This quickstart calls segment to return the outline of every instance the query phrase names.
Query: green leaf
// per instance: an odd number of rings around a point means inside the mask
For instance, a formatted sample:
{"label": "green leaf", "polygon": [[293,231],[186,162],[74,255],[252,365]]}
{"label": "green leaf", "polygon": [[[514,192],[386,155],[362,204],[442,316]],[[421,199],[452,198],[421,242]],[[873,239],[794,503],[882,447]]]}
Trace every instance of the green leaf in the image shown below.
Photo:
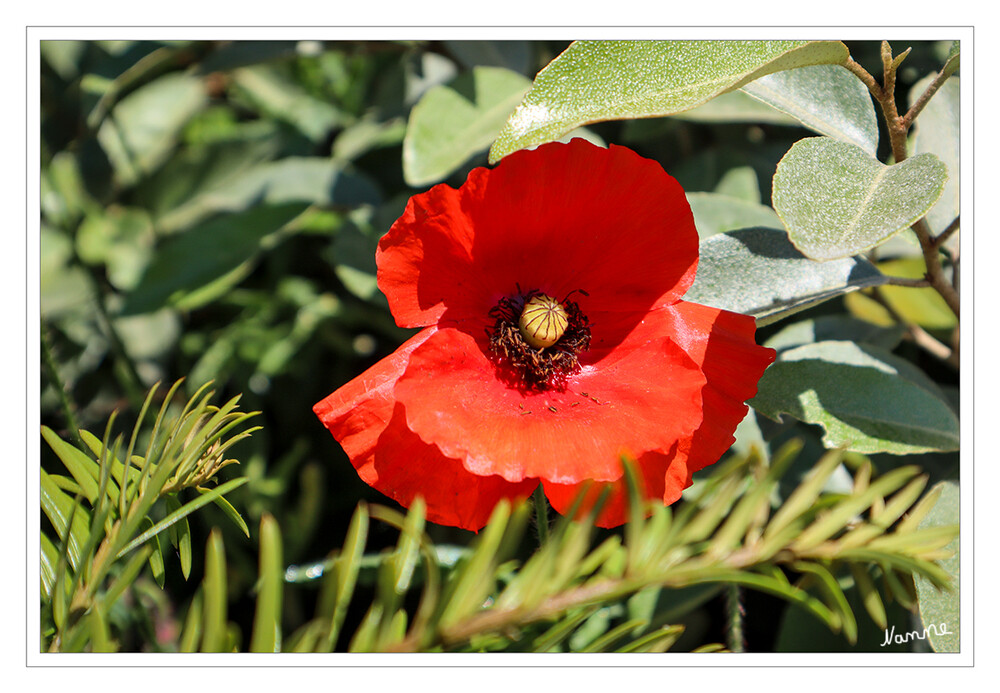
{"label": "green leaf", "polygon": [[61,539],[67,542],[67,557],[71,566],[77,568],[81,552],[87,541],[90,531],[90,516],[86,509],[76,504],[74,500],[62,491],[42,468],[40,474],[40,500],[42,509]]}
{"label": "green leaf", "polygon": [[457,574],[456,582],[440,618],[441,625],[445,627],[457,622],[478,610],[493,586],[493,571],[498,549],[510,518],[511,509],[508,502],[502,500],[495,507],[488,524],[477,537],[476,549],[469,560]]}
{"label": "green leaf", "polygon": [[281,652],[281,615],[283,580],[284,575],[282,555],[282,545],[280,529],[274,518],[266,513],[261,517],[260,538],[259,579],[258,593],[250,648],[250,652]]}
{"label": "green leaf", "polygon": [[779,163],[773,181],[772,203],[795,245],[805,255],[818,261],[847,257],[876,246],[908,227],[927,213],[941,195],[948,176],[946,166],[932,154],[922,154],[891,166],[884,165],[860,147],[825,137],[798,140]]}
{"label": "green leaf", "polygon": [[[580,609],[571,613],[534,639],[531,645],[532,652],[558,652],[557,646],[571,635],[576,639],[583,628],[578,630],[577,627],[586,620],[588,624],[598,619],[593,619],[598,608],[593,606]],[[607,621],[607,609],[601,609],[601,613]]]}
{"label": "green leaf", "polygon": [[51,601],[52,589],[56,579],[59,556],[59,551],[45,532],[40,532],[40,569],[41,591],[43,602]]}
{"label": "green leaf", "polygon": [[794,117],[805,126],[820,134],[858,146],[874,156],[878,143],[878,128],[872,100],[868,88],[842,65],[814,65],[767,75],[743,87],[743,91],[765,103]]}
{"label": "green leaf", "polygon": [[960,41],[953,41],[948,52],[945,64],[942,69],[943,73],[948,76],[952,75],[958,71],[960,66]]}
{"label": "green leaf", "polygon": [[[840,466],[843,455],[840,451],[834,451],[825,454],[809,472],[800,484],[784,501],[780,508],[775,512],[767,526],[764,536],[766,540],[771,539],[811,509],[825,487],[829,479]],[[763,552],[763,555],[770,555],[770,552]],[[798,528],[796,534],[802,529]]]}
{"label": "green leaf", "polygon": [[[828,315],[793,323],[768,339],[764,345],[778,350],[782,350],[811,343],[832,340],[850,341],[868,344],[890,351],[899,344],[905,330],[902,326],[894,324],[888,327],[879,326],[844,315]],[[849,298],[861,294],[852,294]]]}
{"label": "green leaf", "polygon": [[580,125],[608,120],[662,116],[682,112],[769,73],[808,65],[846,62],[848,50],[840,41],[649,41],[623,40],[619,41],[576,41],[539,73],[524,100],[510,117],[490,151],[490,161],[495,162],[514,151],[554,140]]}
{"label": "green leaf", "polygon": [[850,605],[843,591],[838,584],[836,579],[830,571],[821,564],[804,561],[798,561],[790,564],[793,569],[812,576],[818,581],[820,589],[827,597],[827,603],[831,610],[840,617],[842,631],[846,639],[852,644],[857,643],[857,623]]}
{"label": "green leaf", "polygon": [[89,630],[91,638],[91,652],[114,652],[116,649],[114,641],[112,640],[107,621],[104,615],[101,605],[98,603],[93,606],[89,614]]}
{"label": "green leaf", "polygon": [[[959,587],[960,569],[959,536],[944,548],[955,553],[950,557],[942,560],[941,565],[953,580],[953,590],[941,591],[921,575],[915,578],[921,619],[931,646],[937,652],[960,652],[960,596]],[[941,493],[938,501],[919,525],[919,529],[958,525],[960,517],[960,487],[956,482],[947,481],[939,484],[931,492]]]}
{"label": "green leaf", "polygon": [[81,259],[90,264],[105,264],[109,281],[118,289],[127,291],[136,285],[151,256],[155,239],[155,235],[148,213],[138,208],[113,206],[88,215],[80,225],[76,239],[77,250]]}
{"label": "green leaf", "polygon": [[162,520],[154,524],[120,550],[118,554],[119,558],[151,538],[156,536],[193,512],[207,504],[220,498],[224,494],[249,482],[249,477],[239,477],[224,483],[182,506],[169,514]]}
{"label": "green leaf", "polygon": [[463,74],[447,85],[433,87],[425,93],[411,111],[403,144],[403,163],[404,177],[408,185],[417,187],[442,180],[464,163],[470,156],[487,148],[494,140],[507,118],[523,97],[531,85],[530,80],[518,73],[500,67],[475,67],[472,72]]}
{"label": "green leaf", "polygon": [[217,210],[213,205],[213,192],[232,185],[260,164],[268,162],[281,153],[281,143],[276,126],[267,121],[257,121],[271,127],[260,132],[239,131],[227,138],[200,143],[196,142],[181,149],[152,176],[139,185],[135,191],[136,201],[153,216],[157,232],[166,235],[182,230],[202,219],[202,215],[215,211],[240,211],[226,205],[230,201],[224,198]]}
{"label": "green leaf", "polygon": [[678,640],[685,630],[683,625],[667,625],[636,639],[624,646],[616,650],[616,652],[664,652],[668,649]]}
{"label": "green leaf", "polygon": [[758,123],[792,126],[799,125],[798,121],[790,116],[769,106],[747,94],[742,89],[724,93],[697,107],[672,115],[676,119],[694,122],[713,123],[733,123],[737,122]]}
{"label": "green leaf", "polygon": [[[244,166],[214,180],[200,188],[197,193],[162,217],[157,228],[171,232],[201,221],[213,213],[224,212],[241,212],[257,205],[279,206],[294,203],[305,203],[326,206],[355,206],[361,204],[375,204],[379,202],[379,192],[368,178],[351,170],[342,163],[334,160],[316,157],[286,157],[278,161],[270,161]],[[187,175],[201,177],[203,170],[195,171]]]}
{"label": "green leaf", "polygon": [[875,625],[883,629],[887,628],[887,618],[884,603],[872,579],[867,572],[867,568],[858,564],[850,564],[851,573],[861,601]]}
{"label": "green leaf", "polygon": [[404,139],[406,132],[406,120],[401,116],[395,117],[385,121],[380,121],[374,112],[370,112],[341,131],[336,137],[332,146],[332,155],[334,160],[342,162],[354,161],[366,153],[374,149],[399,145]]}
{"label": "green leaf", "polygon": [[[728,170],[720,179],[714,190],[715,193],[759,205],[761,201],[760,188],[757,174],[752,166],[737,166]],[[745,226],[765,225],[767,224],[745,224]]]}
{"label": "green leaf", "polygon": [[754,227],[782,229],[781,221],[771,207],[724,194],[700,192],[687,193],[687,198],[694,216],[695,224],[701,239],[720,233]]}
{"label": "green leaf", "polygon": [[582,652],[602,652],[608,650],[616,642],[628,636],[635,636],[637,633],[648,625],[648,621],[641,619],[631,619],[613,628],[580,650]]}
{"label": "green leaf", "polygon": [[[909,652],[908,646],[892,643],[885,645],[885,627],[895,627],[897,633],[910,629],[912,614],[896,602],[888,602],[885,606],[884,626],[859,614],[866,608],[864,595],[859,588],[849,588],[845,587],[845,594],[852,611],[857,615],[858,636],[856,644],[850,645],[844,635],[831,630],[828,626],[799,609],[785,609],[779,623],[778,632],[774,648],[778,652]],[[852,568],[858,564],[851,563]]]}
{"label": "green leaf", "polygon": [[752,315],[758,319],[758,325],[769,324],[809,307],[856,289],[882,284],[885,278],[868,261],[861,258],[846,258],[831,262],[819,263],[805,257],[791,245],[783,232],[764,228],[753,228],[721,233],[702,240],[696,280],[685,296],[685,300]]}
{"label": "green leaf", "polygon": [[201,644],[201,652],[225,652],[227,609],[227,585],[225,552],[221,532],[217,528],[212,530],[206,547],[205,574],[203,586],[204,601],[203,610],[203,636]]}
{"label": "green leaf", "polygon": [[[241,515],[231,503],[220,494],[215,493],[222,487],[214,489],[207,489],[197,488],[198,492],[204,494],[202,498],[212,494],[211,501],[224,512],[243,533],[245,536],[250,537],[250,533],[247,524]],[[241,479],[234,479],[226,484],[230,483]],[[245,477],[241,480],[248,481]]]}
{"label": "green leaf", "polygon": [[41,427],[42,436],[64,464],[79,485],[84,495],[92,505],[96,504],[99,488],[98,482],[99,476],[99,469],[96,463],[84,453],[72,445],[64,441],[50,429],[46,426]]}
{"label": "green leaf", "polygon": [[[137,482],[141,476],[140,470],[130,464],[126,472],[122,463],[115,457],[112,452],[108,450],[107,454],[111,464],[109,482],[107,490],[112,500],[117,503],[118,499],[118,489],[122,484],[122,476],[124,472],[127,476],[127,482],[131,484]],[[80,434],[82,440],[91,450],[95,456],[100,457],[103,449],[103,441],[88,431],[81,429]]]}
{"label": "green leaf", "polygon": [[827,341],[808,344],[782,352],[761,379],[757,396],[749,402],[758,412],[778,421],[784,413],[805,422],[821,425],[825,431],[823,442],[829,448],[841,447],[866,454],[882,452],[901,454],[939,450],[957,450],[960,442],[959,422],[934,384],[909,362],[876,348],[843,341]]}
{"label": "green leaf", "polygon": [[76,40],[41,40],[39,48],[41,57],[62,79],[69,81],[79,73],[79,64],[86,50],[88,42]]}
{"label": "green leaf", "polygon": [[[170,526],[169,533],[171,543],[178,552],[183,576],[187,580],[190,575],[192,552],[192,543],[189,523],[186,517]],[[170,495],[165,499],[168,512],[172,513],[181,510],[181,504],[175,495]]]}
{"label": "green leaf", "polygon": [[231,76],[235,88],[259,110],[270,116],[288,123],[294,127],[314,143],[323,141],[331,129],[340,123],[342,117],[337,108],[327,102],[315,98],[288,76],[281,73],[278,65],[266,63],[232,70]]}
{"label": "green leaf", "polygon": [[[165,579],[165,567],[159,535],[150,535],[151,540],[150,545],[152,549],[149,556],[149,565],[154,579],[161,589],[163,588]],[[153,525],[152,519],[147,516],[144,520],[144,524],[151,526]]]}
{"label": "green leaf", "polygon": [[83,213],[98,206],[88,194],[82,177],[78,155],[67,151],[60,151],[42,168],[40,183],[41,194],[40,203],[43,216],[54,225],[65,229],[72,228]]}
{"label": "green leaf", "polygon": [[182,331],[181,319],[178,311],[172,308],[164,308],[157,311],[136,315],[113,318],[113,325],[129,357],[137,361],[156,360],[167,357],[175,348]]}
{"label": "green leaf", "polygon": [[178,651],[186,653],[195,652],[201,637],[202,631],[202,612],[203,592],[198,590],[192,599],[185,617],[182,632],[178,644]]}
{"label": "green leaf", "polygon": [[39,264],[40,278],[39,283],[41,316],[48,320],[89,309],[94,293],[93,283],[85,269],[75,264],[73,260],[74,251],[72,241],[63,233],[47,226],[43,223],[40,229],[39,240]]}
{"label": "green leaf", "polygon": [[304,210],[306,206],[297,202],[278,206],[256,207],[242,213],[227,215],[210,220],[182,234],[168,238],[159,249],[136,288],[128,295],[122,311],[123,315],[143,313],[158,309],[167,304],[176,304],[219,279],[224,277],[227,289],[240,281],[250,268],[250,262],[259,250],[263,239],[281,228]]}
{"label": "green leaf", "polygon": [[350,522],[342,551],[328,577],[324,582],[324,589],[317,612],[329,614],[329,625],[325,646],[327,651],[332,651],[335,646],[355,588],[368,535],[370,521],[367,506],[364,502],[358,504]]}
{"label": "green leaf", "polygon": [[106,609],[110,609],[111,607],[133,583],[150,557],[154,550],[151,544],[142,547],[131,556],[111,583],[102,601]]}
{"label": "green leaf", "polygon": [[[948,167],[949,177],[941,197],[927,214],[927,221],[933,234],[941,233],[960,212],[960,193],[959,189],[960,169],[960,81],[956,76],[947,80],[927,103],[914,122],[913,153],[918,155],[924,153],[934,154]],[[934,75],[928,75],[913,86],[909,94],[911,104],[922,94],[934,79]]]}
{"label": "green leaf", "polygon": [[187,74],[175,73],[166,75],[141,87],[121,100],[100,127],[97,137],[112,164],[119,184],[130,185],[152,172],[165,160],[176,143],[183,127],[208,102],[201,78]]}

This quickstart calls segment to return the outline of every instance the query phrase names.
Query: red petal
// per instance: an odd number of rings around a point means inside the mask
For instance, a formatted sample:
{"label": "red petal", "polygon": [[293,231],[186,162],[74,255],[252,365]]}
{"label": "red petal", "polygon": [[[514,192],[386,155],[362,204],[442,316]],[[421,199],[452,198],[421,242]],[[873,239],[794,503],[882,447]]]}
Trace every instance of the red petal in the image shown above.
{"label": "red petal", "polygon": [[[693,473],[718,460],[734,441],[733,432],[747,412],[745,402],[756,394],[758,380],[765,369],[775,358],[775,351],[755,345],[755,321],[750,317],[683,301],[659,311],[666,322],[665,329],[701,367],[707,378],[703,393],[704,421],[693,434],[678,441],[677,454],[646,453],[637,460],[645,499],[660,499],[665,505],[680,499],[683,490],[691,485]],[[590,484],[579,512],[581,516],[591,509],[606,485],[612,489],[597,522],[600,527],[615,527],[628,520],[626,484],[624,478],[605,484]],[[586,484],[555,484],[544,482],[545,493],[557,512],[566,513]]]}
{"label": "red petal", "polygon": [[[616,481],[604,483],[584,482],[580,484],[558,484],[543,482],[545,494],[555,510],[564,515],[568,513],[580,492],[586,487],[586,494],[578,512],[577,518],[583,518],[597,501],[605,487],[610,487],[610,493],[595,523],[598,526],[607,528],[619,526],[628,520],[628,503],[627,484],[623,476]],[[640,493],[642,497],[659,501],[665,496],[667,483],[676,480],[668,477],[674,455],[650,452],[643,455],[637,460],[637,470],[640,476]]]}
{"label": "red petal", "polygon": [[509,155],[495,169],[475,168],[459,191],[440,185],[411,199],[404,214],[381,240],[377,255],[379,284],[399,325],[458,325],[475,335],[486,323],[486,315],[500,297],[535,288],[560,299],[576,289],[590,294],[573,296],[586,315],[604,311],[646,312],[649,308],[678,300],[693,280],[697,261],[698,239],[689,205],[679,184],[656,163],[629,150],[611,145],[607,150],[576,138],[568,144],[553,143]]}
{"label": "red petal", "polygon": [[685,461],[689,486],[691,474],[718,460],[735,440],[733,433],[748,411],[746,402],[756,394],[758,383],[764,371],[775,359],[775,350],[757,345],[754,339],[756,324],[753,317],[682,301],[661,310],[669,317],[673,339],[700,365],[707,378],[707,384],[702,394],[705,414],[703,423],[689,440],[683,442],[679,450]]}
{"label": "red petal", "polygon": [[391,355],[317,404],[313,410],[343,447],[363,481],[408,508],[419,494],[427,503],[427,518],[434,522],[476,531],[484,525],[500,498],[522,498],[530,495],[537,484],[535,480],[513,484],[497,476],[478,476],[467,471],[458,460],[445,457],[436,447],[426,444],[407,427],[403,410],[392,395],[397,380],[405,368],[411,353],[436,331],[431,327],[412,338]]}
{"label": "red petal", "polygon": [[663,336],[662,318],[644,321],[620,344],[611,350],[591,349],[580,372],[569,377],[564,391],[526,392],[509,387],[497,377],[495,366],[472,337],[456,329],[441,329],[414,351],[395,389],[396,398],[405,405],[409,427],[427,442],[436,445],[445,455],[462,460],[465,467],[477,475],[497,474],[512,482],[534,477],[560,484],[574,484],[588,479],[607,481],[621,477],[620,454],[641,455],[649,451],[668,451],[702,424],[701,391],[706,381],[695,363],[675,344]]}

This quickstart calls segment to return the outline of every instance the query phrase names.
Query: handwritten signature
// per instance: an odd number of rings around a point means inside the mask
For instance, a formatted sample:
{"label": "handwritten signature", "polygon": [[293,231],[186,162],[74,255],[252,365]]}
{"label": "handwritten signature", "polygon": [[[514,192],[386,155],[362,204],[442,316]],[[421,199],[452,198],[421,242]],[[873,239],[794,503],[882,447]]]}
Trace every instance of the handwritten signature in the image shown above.
{"label": "handwritten signature", "polygon": [[932,624],[921,630],[915,630],[905,633],[897,634],[894,626],[885,631],[885,639],[881,646],[884,647],[890,643],[903,644],[915,639],[925,640],[930,632],[937,636],[954,633],[948,630],[947,624],[943,623],[939,625]]}

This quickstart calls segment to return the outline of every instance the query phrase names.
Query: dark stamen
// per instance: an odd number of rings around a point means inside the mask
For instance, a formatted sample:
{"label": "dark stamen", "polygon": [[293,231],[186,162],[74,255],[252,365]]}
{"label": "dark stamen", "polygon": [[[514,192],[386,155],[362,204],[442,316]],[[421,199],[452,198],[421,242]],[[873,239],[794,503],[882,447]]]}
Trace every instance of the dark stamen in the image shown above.
{"label": "dark stamen", "polygon": [[[560,340],[547,348],[536,348],[526,342],[518,327],[518,321],[526,303],[543,292],[534,289],[523,294],[518,285],[518,293],[511,297],[503,297],[488,314],[495,319],[493,330],[488,332],[491,351],[494,356],[499,376],[516,388],[532,391],[542,391],[548,389],[564,390],[566,377],[579,369],[578,355],[589,347],[591,336],[589,322],[576,303],[565,299],[561,302],[567,313],[568,325]],[[567,297],[577,292],[588,296],[584,290],[573,290]]]}

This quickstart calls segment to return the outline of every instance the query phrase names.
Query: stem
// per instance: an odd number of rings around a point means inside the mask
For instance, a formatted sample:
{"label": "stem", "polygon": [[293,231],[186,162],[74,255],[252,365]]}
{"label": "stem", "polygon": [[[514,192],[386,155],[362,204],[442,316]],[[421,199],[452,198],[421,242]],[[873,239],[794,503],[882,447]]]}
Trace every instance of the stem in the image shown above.
{"label": "stem", "polygon": [[894,90],[897,64],[892,59],[891,48],[887,41],[882,41],[883,79],[882,97],[880,103],[887,125],[895,161],[899,163],[907,158],[906,142],[907,126],[904,125],[896,107]]}
{"label": "stem", "polygon": [[533,495],[536,528],[539,546],[544,545],[548,538],[549,531],[548,508],[548,503],[540,483]]}
{"label": "stem", "polygon": [[877,101],[881,102],[882,98],[882,90],[872,75],[853,59],[849,57],[844,66],[862,81],[869,90],[872,95]]}
{"label": "stem", "polygon": [[732,584],[727,587],[726,598],[727,624],[727,645],[729,650],[733,652],[746,652],[746,642],[743,627],[743,619],[745,611],[742,599],[742,588],[738,585]]}
{"label": "stem", "polygon": [[933,238],[932,241],[933,245],[937,248],[941,248],[951,235],[960,229],[960,216],[957,216],[938,236]]}
{"label": "stem", "polygon": [[926,266],[926,278],[930,284],[943,298],[956,317],[960,317],[960,299],[958,291],[945,277],[938,252],[938,247],[931,235],[925,217],[915,223],[912,227],[920,243]]}
{"label": "stem", "polygon": [[946,74],[943,68],[935,77],[933,81],[917,99],[903,117],[903,121],[904,127],[908,128],[927,103],[946,81],[950,75]]}
{"label": "stem", "polygon": [[[846,65],[868,88],[881,107],[890,137],[895,164],[899,164],[907,158],[906,139],[909,128],[920,109],[911,108],[906,117],[900,117],[896,107],[894,94],[896,70],[906,52],[893,59],[891,48],[888,42],[882,41],[881,54],[883,65],[883,86],[879,87],[872,76],[852,59],[848,60]],[[932,237],[925,217],[911,225],[920,243],[926,267],[925,281],[939,293],[956,316],[960,318],[960,301],[958,292],[945,276],[938,253],[940,245],[957,229],[958,218],[936,238]],[[924,103],[935,93],[929,89],[925,93]],[[935,79],[942,83],[947,78]]]}
{"label": "stem", "polygon": [[913,288],[927,288],[931,286],[930,282],[926,278],[918,279],[890,276],[886,276],[886,280],[883,285],[891,285],[908,287]]}

